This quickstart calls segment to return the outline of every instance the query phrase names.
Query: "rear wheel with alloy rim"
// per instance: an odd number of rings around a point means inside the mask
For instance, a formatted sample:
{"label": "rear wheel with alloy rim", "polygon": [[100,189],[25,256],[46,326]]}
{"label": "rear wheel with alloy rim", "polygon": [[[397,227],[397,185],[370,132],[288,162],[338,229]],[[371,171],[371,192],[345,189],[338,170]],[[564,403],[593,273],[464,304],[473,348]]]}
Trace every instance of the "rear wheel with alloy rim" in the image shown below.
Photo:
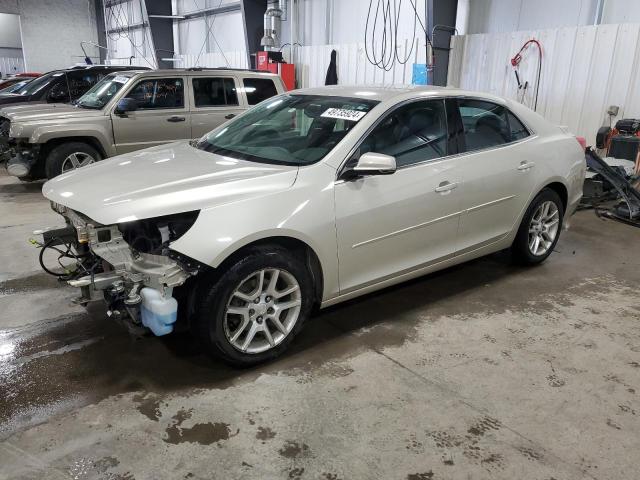
{"label": "rear wheel with alloy rim", "polygon": [[536,264],[545,260],[552,252],[559,238],[563,221],[564,206],[558,194],[549,188],[545,188],[536,196],[528,208],[523,218],[517,234],[512,246],[512,251],[515,258],[519,263],[530,264]]}
{"label": "rear wheel with alloy rim", "polygon": [[195,334],[209,352],[235,366],[249,366],[275,358],[285,350],[299,331],[310,313],[313,301],[313,281],[303,259],[278,246],[261,246],[250,249],[238,260],[226,268],[222,274],[203,279],[197,289],[198,300],[192,326]]}
{"label": "rear wheel with alloy rim", "polygon": [[46,175],[50,179],[67,172],[90,165],[102,159],[100,153],[93,147],[87,143],[79,142],[67,142],[54,147],[47,156],[45,162]]}

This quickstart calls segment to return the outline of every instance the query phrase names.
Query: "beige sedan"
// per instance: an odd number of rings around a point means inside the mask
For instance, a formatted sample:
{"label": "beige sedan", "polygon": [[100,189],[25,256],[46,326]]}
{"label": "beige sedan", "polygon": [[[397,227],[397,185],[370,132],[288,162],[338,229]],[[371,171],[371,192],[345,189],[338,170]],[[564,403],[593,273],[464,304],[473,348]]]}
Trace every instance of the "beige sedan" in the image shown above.
{"label": "beige sedan", "polygon": [[188,321],[205,348],[233,365],[249,365],[270,359],[285,351],[315,306],[324,307],[499,250],[510,248],[516,260],[529,265],[544,261],[552,252],[562,229],[580,201],[585,170],[584,152],[576,137],[551,124],[522,105],[489,95],[443,88],[411,88],[327,87],[290,92],[267,100],[201,138],[197,144],[175,143],[124,155],[61,176],[44,184],[43,193],[69,221],[72,237],[75,233],[95,255],[85,255],[82,267],[70,283],[82,288],[87,302],[107,295],[111,311],[126,312],[132,321],[162,335],[171,332],[175,321]]}

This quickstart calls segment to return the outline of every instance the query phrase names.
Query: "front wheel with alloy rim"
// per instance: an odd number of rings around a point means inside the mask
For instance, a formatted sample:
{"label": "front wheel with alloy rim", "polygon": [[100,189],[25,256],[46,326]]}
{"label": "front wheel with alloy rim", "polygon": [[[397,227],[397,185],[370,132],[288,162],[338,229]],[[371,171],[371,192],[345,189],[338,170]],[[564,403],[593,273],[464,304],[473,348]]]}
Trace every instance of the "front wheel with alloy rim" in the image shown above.
{"label": "front wheel with alloy rim", "polygon": [[564,206],[558,194],[553,190],[545,188],[537,195],[529,206],[523,218],[517,234],[512,246],[512,252],[517,262],[525,264],[534,264],[541,263],[550,255],[559,239],[563,221]]}
{"label": "front wheel with alloy rim", "polygon": [[51,179],[61,174],[80,168],[87,166],[101,160],[101,155],[94,147],[82,142],[67,142],[53,148],[46,157],[45,166],[47,178]]}
{"label": "front wheel with alloy rim", "polygon": [[232,365],[242,367],[254,365],[274,358],[285,350],[298,332],[311,311],[313,300],[313,279],[303,259],[278,246],[253,248],[225,270],[222,274],[203,279],[197,289],[198,300],[194,320],[192,325],[194,332],[207,351],[221,358]]}

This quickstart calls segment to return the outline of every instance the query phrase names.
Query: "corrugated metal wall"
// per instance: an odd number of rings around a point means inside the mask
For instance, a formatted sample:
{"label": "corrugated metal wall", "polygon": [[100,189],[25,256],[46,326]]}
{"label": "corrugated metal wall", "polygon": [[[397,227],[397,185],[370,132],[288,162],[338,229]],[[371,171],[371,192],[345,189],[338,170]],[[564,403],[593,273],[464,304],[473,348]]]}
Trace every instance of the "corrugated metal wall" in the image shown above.
{"label": "corrugated metal wall", "polygon": [[[333,45],[305,46],[298,49],[298,81],[302,88],[319,86],[324,85],[327,69],[329,65],[331,52],[334,48],[337,52],[337,65],[339,84],[344,85],[354,84],[367,85],[403,85],[411,83],[413,66],[421,57],[424,64],[424,49],[420,39],[416,39],[416,45],[410,53],[408,61],[404,64],[396,62],[390,70],[386,71],[373,65],[367,60],[364,43]],[[405,59],[411,48],[411,40],[399,41],[398,54],[401,59]]]}
{"label": "corrugated metal wall", "polygon": [[0,57],[0,72],[4,76],[8,74],[16,73],[20,73],[24,72],[24,61],[22,58],[8,57]]}
{"label": "corrugated metal wall", "polygon": [[[619,105],[620,112],[617,118],[640,117],[640,95],[635,94],[640,88],[639,60],[640,53],[639,42],[640,24],[612,24],[606,25],[578,27],[497,34],[479,34],[453,37],[449,71],[449,85],[472,90],[484,91],[514,99],[517,95],[516,81],[509,60],[530,37],[541,41],[543,48],[543,64],[537,111],[551,122],[569,127],[572,132],[586,137],[589,144],[594,144],[597,129],[608,122],[606,111],[609,105]],[[531,105],[537,66],[537,54],[531,46],[521,66],[521,79],[530,81],[530,88],[524,100],[524,104]]]}

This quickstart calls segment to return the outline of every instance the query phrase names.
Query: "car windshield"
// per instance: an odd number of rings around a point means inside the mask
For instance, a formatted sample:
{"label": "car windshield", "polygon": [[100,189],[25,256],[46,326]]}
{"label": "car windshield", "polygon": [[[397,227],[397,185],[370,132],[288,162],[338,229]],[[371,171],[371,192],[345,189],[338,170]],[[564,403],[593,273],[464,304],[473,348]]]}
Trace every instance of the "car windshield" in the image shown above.
{"label": "car windshield", "polygon": [[60,77],[66,74],[63,72],[51,72],[35,79],[27,84],[21,89],[13,92],[22,95],[32,95],[38,92],[43,88]]}
{"label": "car windshield", "polygon": [[131,78],[130,76],[118,74],[110,74],[97,83],[81,97],[74,103],[82,108],[98,109],[102,109]]}
{"label": "car windshield", "polygon": [[235,158],[259,162],[293,165],[305,165],[317,162],[332,150],[344,137],[378,102],[373,100],[332,96],[304,95],[283,95],[262,102],[231,123],[204,136],[195,146],[199,149]]}
{"label": "car windshield", "polygon": [[0,89],[0,93],[16,93],[21,89],[28,83],[32,80],[30,79],[26,79],[28,80],[23,80],[12,84],[6,87],[7,88]]}

